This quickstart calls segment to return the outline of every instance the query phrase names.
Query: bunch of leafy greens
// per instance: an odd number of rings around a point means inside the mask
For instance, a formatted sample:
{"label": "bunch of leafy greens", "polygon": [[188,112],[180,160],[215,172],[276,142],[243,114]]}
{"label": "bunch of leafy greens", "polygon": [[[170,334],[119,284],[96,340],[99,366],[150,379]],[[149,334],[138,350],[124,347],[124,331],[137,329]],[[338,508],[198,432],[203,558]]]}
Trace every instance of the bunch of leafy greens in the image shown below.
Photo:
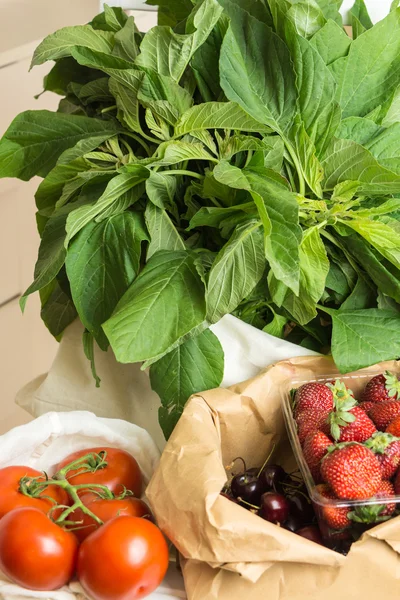
{"label": "bunch of leafy greens", "polygon": [[105,351],[110,344],[119,362],[143,362],[150,370],[152,387],[161,396],[160,423],[168,437],[191,393],[220,385],[224,364],[223,350],[209,327],[228,313],[270,334],[322,352],[330,352],[343,373],[400,355],[400,9],[396,0],[389,15],[373,27],[363,1],[357,0],[352,12],[353,40],[345,32],[339,12],[341,0],[150,0],[159,6],[159,25],[143,36],[121,9],[108,7],[88,25],[65,28],[44,39],[34,54],[32,66],[54,59],[55,64],[45,80],[45,90],[62,95],[58,112],[29,111],[17,116],[0,142],[0,176],[28,180],[35,175],[43,177],[36,194],[37,220],[41,241],[34,280],[24,296],[40,291],[43,321],[56,338],[78,315],[85,328],[83,343],[95,375],[93,342]]}

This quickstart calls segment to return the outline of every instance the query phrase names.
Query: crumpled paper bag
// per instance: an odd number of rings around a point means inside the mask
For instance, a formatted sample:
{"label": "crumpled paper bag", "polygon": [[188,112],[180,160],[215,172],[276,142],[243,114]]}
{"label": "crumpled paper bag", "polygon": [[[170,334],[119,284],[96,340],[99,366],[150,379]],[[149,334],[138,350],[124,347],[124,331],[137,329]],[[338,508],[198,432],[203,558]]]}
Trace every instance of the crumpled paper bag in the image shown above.
{"label": "crumpled paper bag", "polygon": [[[18,394],[16,399],[16,403],[36,418],[49,411],[88,410],[100,417],[110,417],[122,419],[135,423],[148,431],[161,450],[165,446],[165,440],[158,422],[159,396],[151,389],[148,372],[141,370],[139,364],[121,364],[117,362],[110,348],[107,353],[95,348],[96,369],[101,379],[101,386],[96,389],[89,363],[83,352],[82,345],[83,326],[77,319],[64,333],[57,355],[48,374],[41,375],[24,387]],[[298,355],[316,355],[312,351],[271,336],[249,325],[228,314],[212,328],[224,348],[225,356],[224,387],[256,375],[260,369],[273,362]]]}
{"label": "crumpled paper bag", "polygon": [[[309,541],[263,520],[219,495],[227,476],[224,468],[237,456],[242,456],[250,467],[262,464],[275,443],[274,460],[290,468],[295,462],[286,434],[281,407],[281,391],[290,389],[292,380],[311,380],[326,375],[340,376],[331,359],[324,357],[303,357],[277,363],[253,378],[228,390],[216,389],[194,396],[189,402],[163,453],[159,466],[148,487],[148,497],[160,525],[180,551],[188,600],[241,600],[244,596],[256,600],[334,600],[338,598],[372,600],[378,596],[390,600],[398,599],[400,592],[400,516],[368,531],[352,548],[347,557]],[[394,361],[380,364],[376,368],[381,372],[387,369],[400,373],[399,364]],[[350,385],[356,393],[365,382],[354,379]]]}
{"label": "crumpled paper bag", "polygon": [[[93,413],[76,411],[67,413],[48,413],[25,425],[13,429],[0,437],[0,468],[12,465],[25,465],[52,474],[57,464],[69,454],[81,449],[102,446],[118,447],[125,450],[134,456],[138,462],[144,479],[144,487],[148,483],[159,461],[159,451],[148,433],[136,425],[117,419],[98,418]],[[60,589],[52,592],[38,592],[25,589],[10,582],[4,575],[0,573],[0,597],[4,600],[25,600],[29,598],[41,598],[45,600],[70,600],[85,599],[85,595],[79,583],[74,581]],[[155,600],[165,598],[160,590],[160,595],[156,593],[150,597]]]}

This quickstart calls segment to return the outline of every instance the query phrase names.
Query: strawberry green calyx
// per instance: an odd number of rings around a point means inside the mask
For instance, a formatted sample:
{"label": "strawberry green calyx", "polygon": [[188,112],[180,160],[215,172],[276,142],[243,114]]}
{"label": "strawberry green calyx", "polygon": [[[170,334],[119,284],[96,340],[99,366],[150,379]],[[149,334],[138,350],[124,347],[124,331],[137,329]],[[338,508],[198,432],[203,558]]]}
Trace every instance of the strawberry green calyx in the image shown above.
{"label": "strawberry green calyx", "polygon": [[348,512],[347,517],[352,521],[358,523],[368,524],[379,523],[389,520],[392,516],[389,514],[383,514],[387,509],[387,504],[376,504],[374,505],[369,505],[357,506],[354,511]]}
{"label": "strawberry green calyx", "polygon": [[396,437],[389,433],[381,432],[378,431],[372,435],[370,439],[363,444],[370,449],[376,454],[384,454],[387,449],[389,445],[396,441],[400,441],[400,438]]}
{"label": "strawberry green calyx", "polygon": [[384,372],[385,383],[385,387],[388,393],[389,398],[396,398],[400,397],[400,382],[396,375],[388,371]]}
{"label": "strawberry green calyx", "polygon": [[341,436],[341,432],[340,427],[344,427],[350,423],[352,423],[356,420],[356,416],[347,410],[340,410],[332,411],[327,418],[327,422],[330,427],[330,431],[331,435],[335,441],[339,440]]}
{"label": "strawberry green calyx", "polygon": [[329,387],[333,394],[334,400],[334,405],[337,410],[342,410],[347,411],[357,405],[357,401],[354,397],[352,390],[347,387],[344,382],[343,382],[338,379],[333,384],[331,383],[325,384]]}
{"label": "strawberry green calyx", "polygon": [[335,443],[330,446],[327,450],[327,454],[325,456],[322,460],[325,460],[326,457],[337,450],[340,450],[346,447],[353,446],[358,446],[363,445],[356,442],[342,442],[338,443]]}

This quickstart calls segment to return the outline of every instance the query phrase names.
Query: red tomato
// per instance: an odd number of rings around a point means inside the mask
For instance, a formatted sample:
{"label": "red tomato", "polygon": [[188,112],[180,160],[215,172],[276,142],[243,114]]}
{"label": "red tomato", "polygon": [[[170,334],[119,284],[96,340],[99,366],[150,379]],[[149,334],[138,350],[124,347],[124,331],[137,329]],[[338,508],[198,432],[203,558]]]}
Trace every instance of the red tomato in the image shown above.
{"label": "red tomato", "polygon": [[160,530],[153,524],[145,519],[127,516],[122,516],[109,521],[86,539],[81,545],[79,550],[77,571],[79,580],[86,593],[95,600],[138,600],[145,597],[157,588],[163,579],[168,567],[168,548],[164,537]]}
{"label": "red tomato", "polygon": [[10,512],[0,521],[0,569],[15,583],[29,589],[47,591],[57,589],[68,583],[73,576],[75,571],[78,547],[77,539],[72,533],[65,531],[55,524],[40,510],[33,508],[21,508]]}
{"label": "red tomato", "polygon": [[[10,466],[0,470],[0,518],[15,508],[30,507],[36,508],[46,513],[56,504],[68,505],[70,503],[68,495],[64,490],[59,487],[51,485],[46,488],[37,499],[25,495],[19,491],[20,480],[25,476],[34,477],[39,477],[44,480],[43,474],[36,470],[28,467],[20,466]],[[50,500],[51,497],[54,501]]]}
{"label": "red tomato", "polygon": [[91,473],[90,472],[82,473],[82,469],[70,471],[67,477],[70,483],[74,485],[89,484],[100,484],[106,486],[113,492],[118,495],[126,488],[134,493],[136,497],[140,497],[142,488],[142,476],[137,461],[128,453],[119,449],[104,447],[97,447],[78,451],[65,458],[57,467],[57,471],[79,458],[91,453],[98,453],[102,451],[106,451],[106,458],[107,466],[99,469],[95,472]]}
{"label": "red tomato", "polygon": [[[128,497],[120,500],[116,499],[110,500],[100,498],[94,494],[87,494],[81,497],[82,502],[86,506],[105,523],[116,517],[123,516],[142,517],[146,515],[152,516],[151,511],[147,504],[138,498]],[[75,521],[83,528],[73,530],[79,541],[82,541],[97,529],[99,526],[91,517],[83,513],[81,509],[77,509],[67,519]]]}

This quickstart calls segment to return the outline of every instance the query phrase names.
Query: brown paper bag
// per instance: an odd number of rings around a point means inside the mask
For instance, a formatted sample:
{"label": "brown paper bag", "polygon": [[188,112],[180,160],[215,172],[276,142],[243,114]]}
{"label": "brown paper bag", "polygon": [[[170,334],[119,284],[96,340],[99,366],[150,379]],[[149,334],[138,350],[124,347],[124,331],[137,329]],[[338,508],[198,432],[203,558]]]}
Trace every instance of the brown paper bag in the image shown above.
{"label": "brown paper bag", "polygon": [[[267,522],[221,496],[220,492],[226,481],[225,467],[237,456],[242,456],[250,466],[261,465],[275,443],[274,460],[287,467],[294,464],[294,459],[286,434],[281,407],[281,390],[289,390],[292,380],[308,380],[328,374],[340,376],[332,361],[325,357],[303,357],[278,363],[264,370],[256,377],[229,389],[212,390],[195,396],[189,401],[179,422],[166,447],[159,466],[148,488],[148,496],[159,524],[181,553],[186,588],[189,600],[266,600],[334,600],[338,598],[372,600],[379,596],[388,600],[397,600],[400,593],[400,517],[384,523],[365,533],[346,557]],[[400,365],[395,362],[387,362],[377,366],[380,372],[387,369],[400,373]],[[351,386],[356,393],[365,383],[355,378]]]}

